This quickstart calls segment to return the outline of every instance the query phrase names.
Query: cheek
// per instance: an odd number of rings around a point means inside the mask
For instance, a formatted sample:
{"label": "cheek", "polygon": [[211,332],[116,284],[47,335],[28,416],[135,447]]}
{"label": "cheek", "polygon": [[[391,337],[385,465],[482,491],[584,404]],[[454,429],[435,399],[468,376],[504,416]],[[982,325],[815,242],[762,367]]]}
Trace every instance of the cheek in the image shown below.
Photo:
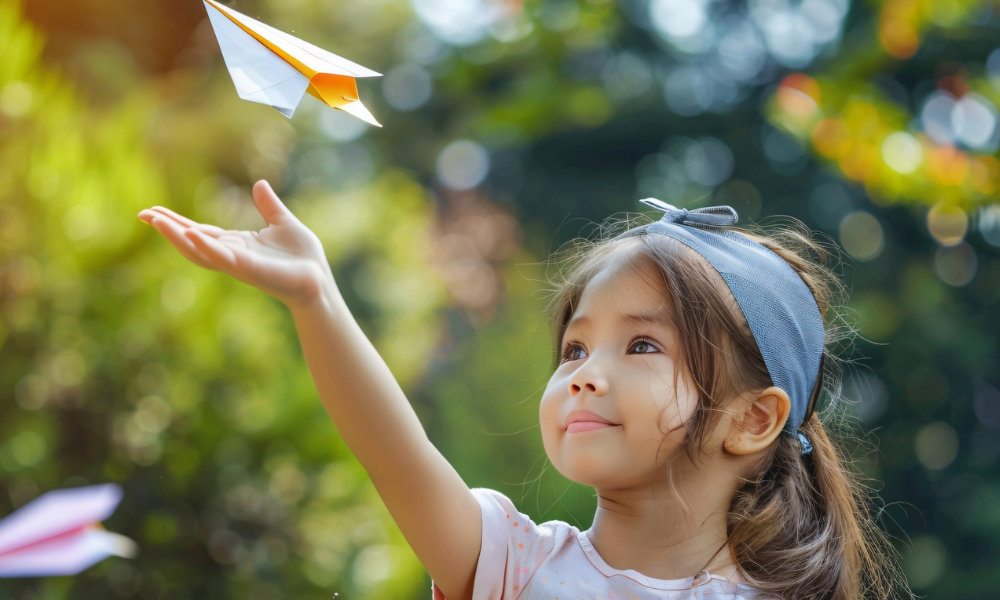
{"label": "cheek", "polygon": [[561,407],[559,394],[554,392],[554,382],[555,378],[553,377],[542,396],[539,407],[539,422],[543,440],[547,444],[560,428],[559,417]]}
{"label": "cheek", "polygon": [[622,380],[627,387],[622,389],[622,398],[627,399],[627,403],[623,404],[622,410],[636,431],[642,431],[644,440],[654,434],[661,440],[665,432],[673,432],[684,427],[693,415],[697,404],[697,388],[691,381],[681,377],[677,377],[675,389],[673,363],[660,361],[648,364],[622,373]]}
{"label": "cheek", "polygon": [[678,380],[678,389],[669,391],[670,401],[662,407],[662,411],[659,416],[659,423],[664,431],[674,432],[676,430],[683,430],[694,414],[697,407],[698,399],[697,388],[689,384],[685,384],[683,380]]}

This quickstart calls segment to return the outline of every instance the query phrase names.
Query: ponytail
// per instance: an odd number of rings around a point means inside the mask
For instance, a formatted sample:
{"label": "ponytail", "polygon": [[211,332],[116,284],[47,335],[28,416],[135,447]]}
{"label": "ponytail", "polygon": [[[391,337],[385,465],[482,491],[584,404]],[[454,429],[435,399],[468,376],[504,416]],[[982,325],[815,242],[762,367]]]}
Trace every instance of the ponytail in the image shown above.
{"label": "ponytail", "polygon": [[872,503],[867,490],[845,464],[816,414],[799,429],[811,440],[813,448],[811,455],[802,455],[797,438],[781,435],[768,468],[737,492],[729,518],[729,539],[734,558],[750,584],[760,590],[791,600],[854,600],[866,597],[881,599],[895,597],[897,585],[905,583],[893,560],[894,550],[872,514]]}

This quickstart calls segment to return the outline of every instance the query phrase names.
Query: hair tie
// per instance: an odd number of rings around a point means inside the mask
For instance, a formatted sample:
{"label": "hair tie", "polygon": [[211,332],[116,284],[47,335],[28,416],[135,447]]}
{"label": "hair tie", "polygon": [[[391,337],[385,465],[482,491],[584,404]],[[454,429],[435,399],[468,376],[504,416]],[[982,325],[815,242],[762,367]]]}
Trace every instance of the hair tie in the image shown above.
{"label": "hair tie", "polygon": [[812,444],[804,433],[798,431],[797,435],[801,448],[801,453],[804,457],[812,454],[813,448]]}

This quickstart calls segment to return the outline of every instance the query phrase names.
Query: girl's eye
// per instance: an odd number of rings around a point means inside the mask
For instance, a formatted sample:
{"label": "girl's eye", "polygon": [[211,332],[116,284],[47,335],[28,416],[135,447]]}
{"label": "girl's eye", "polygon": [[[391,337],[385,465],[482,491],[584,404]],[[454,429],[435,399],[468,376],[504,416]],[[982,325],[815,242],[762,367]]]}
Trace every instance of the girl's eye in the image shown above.
{"label": "girl's eye", "polygon": [[631,345],[630,349],[635,351],[635,353],[640,354],[659,352],[659,350],[649,342],[645,340],[637,340]]}
{"label": "girl's eye", "polygon": [[583,347],[577,344],[568,344],[562,355],[563,362],[568,361],[581,359],[586,357],[586,352]]}

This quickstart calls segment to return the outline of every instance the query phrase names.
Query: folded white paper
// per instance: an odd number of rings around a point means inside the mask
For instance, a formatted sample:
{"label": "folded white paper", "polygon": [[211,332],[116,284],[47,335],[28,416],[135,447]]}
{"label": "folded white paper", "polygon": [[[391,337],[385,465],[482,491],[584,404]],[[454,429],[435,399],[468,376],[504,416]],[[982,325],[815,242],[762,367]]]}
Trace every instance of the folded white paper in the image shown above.
{"label": "folded white paper", "polygon": [[26,577],[76,574],[108,556],[134,557],[139,548],[131,539],[102,530],[99,523],[112,514],[122,498],[121,488],[113,483],[49,492],[30,502],[0,522],[0,577]]}
{"label": "folded white paper", "polygon": [[331,107],[342,110],[375,126],[381,126],[361,102],[357,91],[356,78],[382,75],[244,15],[212,0],[203,0],[221,48],[224,59],[240,97],[249,101],[270,105],[289,118],[293,115],[304,94],[308,92]]}

